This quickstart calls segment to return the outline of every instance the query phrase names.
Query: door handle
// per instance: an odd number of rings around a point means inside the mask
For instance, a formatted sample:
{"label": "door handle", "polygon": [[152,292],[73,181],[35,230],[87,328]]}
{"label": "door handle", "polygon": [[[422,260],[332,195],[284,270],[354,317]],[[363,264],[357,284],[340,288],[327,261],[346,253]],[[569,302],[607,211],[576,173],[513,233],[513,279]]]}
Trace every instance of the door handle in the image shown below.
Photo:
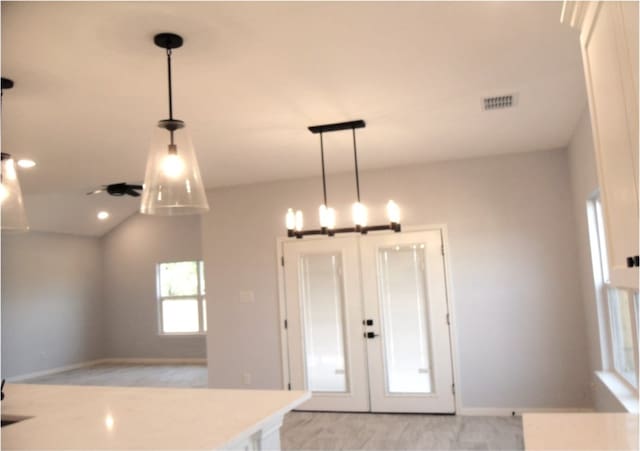
{"label": "door handle", "polygon": [[370,339],[372,339],[380,335],[373,332],[367,332],[363,334],[365,338]]}

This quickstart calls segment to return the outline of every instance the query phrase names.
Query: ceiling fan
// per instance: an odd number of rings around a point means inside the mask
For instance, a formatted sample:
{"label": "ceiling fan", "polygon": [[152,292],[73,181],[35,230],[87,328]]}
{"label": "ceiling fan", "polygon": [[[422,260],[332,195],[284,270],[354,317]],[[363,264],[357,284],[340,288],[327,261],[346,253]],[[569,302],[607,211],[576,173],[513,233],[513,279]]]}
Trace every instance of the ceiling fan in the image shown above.
{"label": "ceiling fan", "polygon": [[109,195],[119,197],[127,195],[134,197],[138,197],[141,195],[139,191],[143,191],[143,185],[139,184],[129,184],[125,182],[116,183],[105,185],[85,194],[90,195],[98,194],[106,191]]}

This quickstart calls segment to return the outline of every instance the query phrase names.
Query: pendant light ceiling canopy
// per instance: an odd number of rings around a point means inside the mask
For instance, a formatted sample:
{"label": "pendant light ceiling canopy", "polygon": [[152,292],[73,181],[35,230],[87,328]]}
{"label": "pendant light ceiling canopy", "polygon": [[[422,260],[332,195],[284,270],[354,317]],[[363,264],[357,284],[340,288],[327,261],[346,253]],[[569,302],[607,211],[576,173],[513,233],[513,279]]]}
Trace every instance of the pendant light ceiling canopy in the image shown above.
{"label": "pendant light ceiling canopy", "polygon": [[[2,230],[19,232],[28,231],[29,227],[24,205],[15,161],[9,153],[1,152],[0,189],[0,222]],[[6,89],[10,89],[15,85],[11,79],[1,78],[0,103],[0,117],[1,115],[1,99]]]}
{"label": "pendant light ceiling canopy", "polygon": [[[367,225],[368,217],[367,209],[361,201],[360,195],[359,174],[357,153],[356,130],[366,126],[364,120],[353,121],[313,126],[308,127],[310,132],[320,135],[320,142],[323,194],[323,203],[319,208],[319,215],[320,229],[305,230],[302,210],[295,211],[291,208],[288,209],[285,219],[288,237],[302,238],[307,235],[324,235],[333,236],[337,233],[349,233],[356,232],[364,234],[373,231],[391,230],[395,232],[401,231],[399,206],[391,199],[387,205],[388,224],[372,226]],[[336,228],[336,214],[334,209],[328,206],[326,183],[323,134],[329,132],[343,131],[352,130],[356,189],[356,201],[352,206],[353,227]]]}
{"label": "pendant light ceiling canopy", "polygon": [[161,215],[178,215],[201,214],[209,210],[209,207],[197,160],[188,130],[184,121],[174,118],[173,113],[172,69],[172,50],[179,48],[184,44],[181,36],[171,33],[161,33],[154,37],[154,44],[166,50],[167,60],[169,117],[159,121],[154,131],[148,157],[140,210],[142,214]]}

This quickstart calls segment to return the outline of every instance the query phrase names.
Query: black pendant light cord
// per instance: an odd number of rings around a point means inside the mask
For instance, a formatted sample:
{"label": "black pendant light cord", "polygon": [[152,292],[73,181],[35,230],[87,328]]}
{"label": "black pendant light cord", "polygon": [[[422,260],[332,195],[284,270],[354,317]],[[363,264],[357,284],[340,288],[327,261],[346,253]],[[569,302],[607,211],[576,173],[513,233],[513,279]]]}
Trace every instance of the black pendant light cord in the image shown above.
{"label": "black pendant light cord", "polygon": [[356,135],[355,128],[352,128],[353,142],[354,153],[355,171],[356,186],[357,194],[357,200],[360,204],[360,195],[359,176],[358,163],[357,154]]}
{"label": "black pendant light cord", "polygon": [[322,175],[323,189],[323,193],[324,205],[327,206],[327,193],[326,186],[325,165],[324,158],[323,139],[323,135],[324,134],[320,133],[320,141],[321,155]]}
{"label": "black pendant light cord", "polygon": [[[167,57],[168,79],[168,90],[169,112],[169,120],[172,121],[174,120],[173,116],[172,93],[172,76],[171,59],[172,51],[169,47],[167,50]],[[172,147],[174,144],[174,129],[170,129],[170,143]]]}
{"label": "black pendant light cord", "polygon": [[175,119],[173,117],[172,94],[172,79],[171,60],[171,56],[172,52],[171,49],[167,49],[167,56],[168,78],[168,89],[169,111],[169,119],[171,120]]}

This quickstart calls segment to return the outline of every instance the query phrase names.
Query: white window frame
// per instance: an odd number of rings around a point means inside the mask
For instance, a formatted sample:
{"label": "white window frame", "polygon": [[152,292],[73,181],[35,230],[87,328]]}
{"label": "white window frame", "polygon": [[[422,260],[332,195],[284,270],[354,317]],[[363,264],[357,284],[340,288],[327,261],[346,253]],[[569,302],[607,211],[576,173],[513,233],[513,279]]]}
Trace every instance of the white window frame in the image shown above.
{"label": "white window frame", "polygon": [[[205,290],[202,285],[202,280],[204,277],[204,262],[201,260],[183,260],[179,261],[161,262],[156,264],[156,280],[158,331],[158,335],[167,336],[182,336],[205,335],[207,332],[205,313],[206,315],[206,295]],[[197,264],[198,275],[197,278],[197,293],[194,295],[172,296],[162,296],[161,284],[160,267],[164,264],[180,263],[193,262]],[[198,332],[165,332],[163,329],[163,312],[162,305],[165,300],[192,300],[197,298],[198,312]]]}
{"label": "white window frame", "polygon": [[617,369],[616,364],[614,345],[616,331],[614,327],[615,321],[613,317],[614,313],[610,303],[615,301],[612,295],[613,290],[626,291],[630,299],[629,306],[632,323],[632,337],[634,350],[633,354],[636,372],[640,369],[640,359],[638,353],[638,319],[637,292],[631,289],[613,286],[610,281],[605,237],[600,195],[598,190],[589,197],[587,204],[587,211],[590,243],[599,328],[601,356],[603,370],[614,375],[621,382],[637,397],[639,380],[636,373],[636,386],[623,374]]}

